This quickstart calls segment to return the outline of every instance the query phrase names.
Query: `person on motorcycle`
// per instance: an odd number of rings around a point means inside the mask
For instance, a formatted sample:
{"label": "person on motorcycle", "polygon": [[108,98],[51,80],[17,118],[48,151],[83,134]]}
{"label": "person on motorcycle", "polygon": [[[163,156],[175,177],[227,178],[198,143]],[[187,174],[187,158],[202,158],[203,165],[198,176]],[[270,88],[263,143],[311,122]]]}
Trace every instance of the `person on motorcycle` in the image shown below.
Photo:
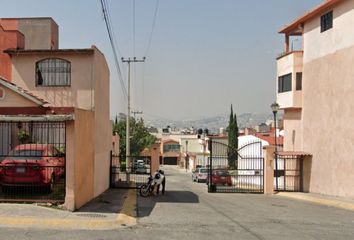
{"label": "person on motorcycle", "polygon": [[165,191],[165,184],[166,180],[164,175],[164,171],[162,170],[157,170],[159,171],[155,172],[154,177],[154,191],[152,191],[157,193],[155,194],[159,194],[160,186],[162,183],[162,195],[164,195]]}

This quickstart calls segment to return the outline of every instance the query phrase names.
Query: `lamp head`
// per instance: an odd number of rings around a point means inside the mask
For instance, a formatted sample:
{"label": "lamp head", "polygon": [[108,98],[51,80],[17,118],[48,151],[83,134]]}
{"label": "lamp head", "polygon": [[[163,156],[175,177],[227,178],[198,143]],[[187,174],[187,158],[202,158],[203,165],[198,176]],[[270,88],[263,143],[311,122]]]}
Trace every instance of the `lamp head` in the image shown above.
{"label": "lamp head", "polygon": [[278,103],[274,102],[275,103],[271,104],[271,108],[273,113],[276,114],[278,111],[280,107]]}

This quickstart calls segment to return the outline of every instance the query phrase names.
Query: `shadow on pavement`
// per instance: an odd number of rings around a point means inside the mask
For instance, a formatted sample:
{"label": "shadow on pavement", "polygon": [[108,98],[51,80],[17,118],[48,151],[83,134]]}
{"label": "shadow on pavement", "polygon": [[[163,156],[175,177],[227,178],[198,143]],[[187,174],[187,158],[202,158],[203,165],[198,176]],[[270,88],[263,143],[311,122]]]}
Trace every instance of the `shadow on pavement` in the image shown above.
{"label": "shadow on pavement", "polygon": [[129,189],[109,189],[94,199],[87,203],[79,209],[78,208],[77,212],[84,212],[105,213],[117,213],[121,211],[124,201],[127,197],[127,196]]}
{"label": "shadow on pavement", "polygon": [[194,193],[190,191],[167,191],[166,190],[165,195],[161,195],[151,196],[146,198],[139,196],[138,197],[138,217],[142,217],[149,216],[157,203],[199,203],[199,196]]}

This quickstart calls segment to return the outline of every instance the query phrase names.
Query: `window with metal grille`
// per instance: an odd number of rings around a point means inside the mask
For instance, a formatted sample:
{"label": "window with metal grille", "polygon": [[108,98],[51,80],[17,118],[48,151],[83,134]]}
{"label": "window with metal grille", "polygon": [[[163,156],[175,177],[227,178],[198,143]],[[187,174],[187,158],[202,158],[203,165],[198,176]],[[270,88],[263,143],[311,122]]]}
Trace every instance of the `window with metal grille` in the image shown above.
{"label": "window with metal grille", "polygon": [[49,58],[47,59],[41,60],[36,63],[36,85],[39,86],[70,86],[71,84],[71,64],[70,62],[63,59],[55,58]]}
{"label": "window with metal grille", "polygon": [[321,16],[321,32],[327,31],[327,30],[332,28],[333,26],[333,11],[331,11]]}
{"label": "window with metal grille", "polygon": [[297,72],[296,75],[296,90],[302,90],[302,72]]}
{"label": "window with metal grille", "polygon": [[278,92],[280,93],[290,91],[292,90],[292,74],[290,73],[279,77],[278,78]]}

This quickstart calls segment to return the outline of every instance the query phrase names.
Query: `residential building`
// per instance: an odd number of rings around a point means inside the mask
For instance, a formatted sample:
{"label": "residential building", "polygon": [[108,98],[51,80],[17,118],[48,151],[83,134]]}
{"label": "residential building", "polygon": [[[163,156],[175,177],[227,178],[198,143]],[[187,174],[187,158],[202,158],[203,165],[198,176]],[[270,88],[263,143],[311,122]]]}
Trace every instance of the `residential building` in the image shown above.
{"label": "residential building", "polygon": [[160,144],[161,149],[160,150],[162,154],[160,162],[160,164],[167,165],[179,165],[180,161],[180,145],[178,141],[171,139],[161,140],[161,146]]}
{"label": "residential building", "polygon": [[[354,150],[354,132],[351,122],[354,118],[354,67],[354,0],[327,0],[318,6],[284,27],[278,32],[285,35],[285,45],[284,53],[277,58],[277,101],[284,112],[284,151],[298,151],[312,154],[312,161],[305,163],[305,170],[310,171],[308,178],[309,182],[308,191],[323,194],[350,197],[354,197],[354,192],[352,187],[354,164],[353,158]],[[295,39],[302,40],[301,49],[294,50],[290,47]]]}
{"label": "residential building", "polygon": [[[110,152],[112,148],[112,126],[109,115],[109,69],[104,55],[94,46],[83,49],[59,49],[58,26],[52,18],[2,18],[0,22],[0,75],[2,75],[0,82],[0,121],[5,122],[22,122],[30,124],[28,131],[34,131],[31,122],[46,122],[50,129],[53,121],[64,123],[63,143],[66,155],[65,192],[65,206],[71,210],[75,210],[104,191],[109,187],[109,170]],[[18,143],[15,139],[9,140],[4,129],[0,130],[0,139],[9,141],[12,149]],[[50,140],[49,131],[42,133],[48,135],[47,145]],[[18,130],[12,129],[12,135],[16,135]],[[43,140],[31,139],[36,143]]]}

